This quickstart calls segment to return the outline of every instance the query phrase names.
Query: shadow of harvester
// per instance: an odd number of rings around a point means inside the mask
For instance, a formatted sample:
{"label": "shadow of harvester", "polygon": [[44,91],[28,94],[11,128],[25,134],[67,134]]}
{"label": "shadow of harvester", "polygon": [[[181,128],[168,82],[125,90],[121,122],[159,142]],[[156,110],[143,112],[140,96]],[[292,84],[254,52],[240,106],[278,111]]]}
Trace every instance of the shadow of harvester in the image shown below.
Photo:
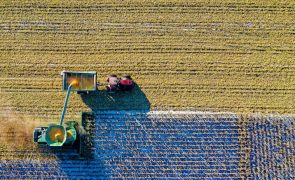
{"label": "shadow of harvester", "polygon": [[113,94],[109,93],[105,90],[99,90],[94,92],[90,92],[90,94],[86,95],[85,94],[81,94],[81,98],[86,105],[94,112],[102,110],[138,110],[149,111],[150,109],[150,103],[146,96],[137,84],[136,84],[134,88],[130,91],[119,91]]}

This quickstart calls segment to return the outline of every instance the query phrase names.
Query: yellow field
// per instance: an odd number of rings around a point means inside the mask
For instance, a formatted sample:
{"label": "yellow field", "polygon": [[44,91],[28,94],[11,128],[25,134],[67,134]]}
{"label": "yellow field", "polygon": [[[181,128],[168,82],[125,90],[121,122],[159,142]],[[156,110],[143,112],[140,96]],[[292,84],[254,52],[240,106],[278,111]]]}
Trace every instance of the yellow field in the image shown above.
{"label": "yellow field", "polygon": [[[11,108],[19,114],[45,121],[57,121],[62,109],[65,93],[61,91],[61,79],[58,74],[63,70],[88,71],[97,71],[99,81],[105,83],[105,77],[111,73],[132,75],[151,104],[151,109],[201,110],[224,111],[231,111],[240,113],[257,112],[268,112],[293,113],[295,109],[295,78],[294,74],[295,60],[295,35],[295,5],[293,1],[241,1],[228,0],[222,1],[200,1],[196,3],[174,0],[170,2],[160,1],[126,1],[114,4],[115,1],[45,1],[41,3],[37,1],[13,1],[3,0],[0,5],[0,84],[1,108]],[[89,110],[78,95],[74,94],[70,99],[68,117],[77,118],[81,111]],[[102,98],[98,107],[104,109],[109,108],[118,109],[118,103],[113,106],[111,102],[106,102],[106,98]],[[131,99],[128,108],[133,105]]]}

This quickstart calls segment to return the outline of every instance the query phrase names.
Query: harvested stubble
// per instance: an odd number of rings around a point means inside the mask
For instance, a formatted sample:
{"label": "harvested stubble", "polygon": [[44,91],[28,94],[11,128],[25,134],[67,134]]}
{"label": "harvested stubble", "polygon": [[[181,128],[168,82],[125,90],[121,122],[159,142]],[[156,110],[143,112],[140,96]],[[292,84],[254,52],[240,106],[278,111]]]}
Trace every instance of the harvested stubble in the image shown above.
{"label": "harvested stubble", "polygon": [[[38,117],[44,117],[50,121],[57,120],[63,103],[64,93],[58,92],[61,88],[61,81],[58,75],[61,70],[73,70],[80,71],[93,70],[98,71],[99,80],[103,82],[106,75],[111,73],[120,74],[130,73],[140,86],[151,103],[151,109],[179,109],[249,112],[257,111],[264,112],[294,112],[295,108],[294,47],[294,2],[288,2],[264,1],[260,2],[247,0],[237,2],[233,0],[219,1],[201,1],[197,2],[173,0],[169,2],[161,1],[154,2],[146,1],[125,1],[117,4],[110,0],[96,2],[91,0],[82,1],[45,1],[41,3],[36,1],[6,1],[1,1],[0,26],[0,55],[1,69],[0,80],[1,96],[7,100],[1,107],[13,106],[21,113],[34,114]],[[71,117],[78,117],[80,111],[88,109],[78,97],[71,97],[68,111]]]}

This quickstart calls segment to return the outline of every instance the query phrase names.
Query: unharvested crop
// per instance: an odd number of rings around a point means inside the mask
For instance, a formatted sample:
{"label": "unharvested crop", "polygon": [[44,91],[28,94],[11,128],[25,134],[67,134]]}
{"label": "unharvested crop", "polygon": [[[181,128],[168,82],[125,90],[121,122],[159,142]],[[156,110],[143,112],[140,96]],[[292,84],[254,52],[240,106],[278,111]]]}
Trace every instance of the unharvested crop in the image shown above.
{"label": "unharvested crop", "polygon": [[276,178],[285,179],[291,179],[294,177],[293,168],[295,164],[295,159],[292,153],[295,146],[294,140],[295,134],[295,124],[294,117],[287,115],[276,115],[272,114],[268,115],[258,114],[252,114],[250,115],[245,115],[241,117],[241,121],[247,126],[245,126],[247,137],[245,142],[246,142],[244,149],[248,151],[246,160],[248,161],[249,168],[251,176],[255,179],[272,179]]}

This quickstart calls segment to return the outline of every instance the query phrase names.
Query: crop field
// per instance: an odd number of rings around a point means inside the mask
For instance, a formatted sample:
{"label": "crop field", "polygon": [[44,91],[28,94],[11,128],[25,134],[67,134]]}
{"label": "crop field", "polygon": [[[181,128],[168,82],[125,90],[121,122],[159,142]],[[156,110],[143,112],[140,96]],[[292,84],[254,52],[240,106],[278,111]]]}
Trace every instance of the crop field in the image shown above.
{"label": "crop field", "polygon": [[[270,112],[293,113],[295,109],[295,79],[294,72],[295,62],[294,55],[295,9],[293,1],[281,3],[274,1],[262,1],[258,3],[254,1],[202,1],[194,3],[189,1],[178,1],[174,0],[170,2],[129,1],[118,3],[111,1],[42,1],[13,1],[3,0],[0,5],[0,69],[1,107],[11,107],[20,114],[29,115],[41,120],[55,121],[60,113],[65,93],[61,92],[61,79],[58,74],[63,70],[72,70],[81,71],[88,70],[97,71],[99,81],[105,84],[105,77],[111,73],[122,75],[126,73],[132,75],[150,102],[151,109],[202,110],[245,112]],[[90,109],[75,95],[70,98],[69,113],[71,117],[78,117],[80,111]]]}
{"label": "crop field", "polygon": [[[294,178],[294,154],[295,70],[295,2],[290,0],[281,1],[273,0],[206,0],[194,1],[184,0],[158,1],[140,0],[115,1],[111,0],[73,0],[69,1],[55,0],[1,0],[0,5],[0,124],[0,178],[18,178],[59,177],[70,178],[74,176],[81,177],[88,173],[89,177],[122,178],[214,178],[243,178],[266,179],[279,178],[283,179]],[[59,73],[64,70],[69,71],[97,71],[98,79],[101,84],[98,91],[87,96],[71,93],[65,120],[80,120],[81,112],[96,112],[95,131],[94,159],[87,161],[79,160],[74,156],[39,149],[31,141],[31,134],[34,127],[58,122],[62,110],[65,94],[62,90],[62,80]],[[138,84],[132,92],[110,94],[105,91],[107,74],[130,74]],[[181,114],[157,115],[171,110],[181,112],[199,112],[192,115]],[[223,123],[227,124],[228,128],[222,129]],[[87,169],[84,174],[79,173],[82,169]]]}
{"label": "crop field", "polygon": [[256,114],[239,117],[232,113],[210,113],[187,111],[152,111],[148,112],[140,111],[97,111],[93,120],[94,124],[85,129],[92,132],[93,144],[93,158],[86,160],[78,158],[75,152],[48,151],[48,149],[22,150],[10,152],[10,156],[2,157],[0,172],[4,178],[62,178],[94,178],[98,177],[108,179],[137,179],[141,178],[164,179],[242,179],[293,179],[295,160],[293,154],[295,146],[294,139],[295,132],[294,123],[294,118],[287,116],[280,116]]}

